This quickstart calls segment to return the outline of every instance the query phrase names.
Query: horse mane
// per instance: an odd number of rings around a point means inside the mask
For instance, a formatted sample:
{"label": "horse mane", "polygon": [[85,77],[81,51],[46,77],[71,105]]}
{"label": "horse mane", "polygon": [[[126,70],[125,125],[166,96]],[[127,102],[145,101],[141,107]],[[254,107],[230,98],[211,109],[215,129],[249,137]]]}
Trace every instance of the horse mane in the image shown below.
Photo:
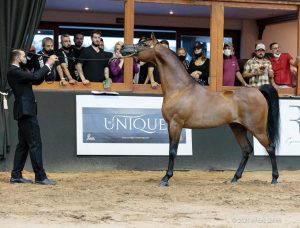
{"label": "horse mane", "polygon": [[[201,84],[197,83],[187,71],[182,63],[178,58],[177,54],[172,50],[168,48],[161,46],[163,45],[158,44],[156,45],[159,45],[159,48],[166,48],[164,49],[168,52],[166,53],[171,55],[168,55],[173,57],[172,61],[174,61],[178,67],[182,68],[181,69],[190,82],[195,84],[199,85]],[[170,59],[168,59],[160,58],[165,62],[170,61]]]}

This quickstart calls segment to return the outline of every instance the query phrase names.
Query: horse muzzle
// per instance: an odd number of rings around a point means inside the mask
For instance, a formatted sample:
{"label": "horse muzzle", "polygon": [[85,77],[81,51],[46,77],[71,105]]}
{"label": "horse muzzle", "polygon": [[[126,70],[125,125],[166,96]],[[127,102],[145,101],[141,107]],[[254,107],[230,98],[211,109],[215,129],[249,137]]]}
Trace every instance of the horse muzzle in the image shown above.
{"label": "horse muzzle", "polygon": [[120,51],[122,55],[123,56],[127,56],[132,55],[130,56],[137,54],[136,50],[135,45],[123,45]]}

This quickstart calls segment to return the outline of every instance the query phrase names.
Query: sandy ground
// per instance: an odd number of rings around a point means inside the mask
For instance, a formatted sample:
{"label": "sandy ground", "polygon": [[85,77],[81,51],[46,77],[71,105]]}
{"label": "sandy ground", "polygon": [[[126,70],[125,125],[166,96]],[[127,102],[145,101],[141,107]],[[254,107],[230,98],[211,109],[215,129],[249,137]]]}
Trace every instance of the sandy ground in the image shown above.
{"label": "sandy ground", "polygon": [[[271,172],[245,172],[243,177],[237,185],[229,183],[234,172],[205,172],[195,171],[181,172],[177,171],[170,181],[170,186],[165,188],[157,187],[164,172],[107,171],[92,173],[49,173],[49,177],[58,181],[57,186],[41,186],[33,184],[9,184],[9,173],[0,173],[0,227],[100,227],[250,227],[300,227],[300,171],[281,171],[278,185],[274,186],[270,185],[271,177]],[[24,172],[24,177],[33,178],[32,173]]]}

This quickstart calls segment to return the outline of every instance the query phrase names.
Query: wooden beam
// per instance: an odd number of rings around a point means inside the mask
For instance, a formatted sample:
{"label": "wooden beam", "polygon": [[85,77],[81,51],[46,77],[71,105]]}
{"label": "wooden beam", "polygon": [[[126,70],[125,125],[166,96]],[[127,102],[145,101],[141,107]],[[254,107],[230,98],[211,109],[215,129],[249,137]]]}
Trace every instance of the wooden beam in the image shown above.
{"label": "wooden beam", "polygon": [[[127,44],[133,44],[134,32],[134,0],[124,0],[124,22],[125,20],[124,27],[124,42]],[[131,58],[126,58],[124,61],[124,80],[125,88],[129,90],[132,90],[133,80],[133,59]]]}
{"label": "wooden beam", "polygon": [[202,0],[135,0],[135,2],[142,3],[151,3],[164,4],[168,4],[185,5],[200,5],[207,6],[211,5],[211,1],[207,0],[206,1]]}
{"label": "wooden beam", "polygon": [[256,9],[281,10],[285,10],[290,11],[297,10],[297,8],[296,4],[292,5],[282,4],[276,3],[278,4],[266,3],[258,3],[244,2],[238,1],[240,2],[225,2],[224,5],[226,7],[235,8]]}
{"label": "wooden beam", "polygon": [[282,1],[272,0],[134,0],[137,2],[145,3],[174,4],[193,5],[209,5],[213,2],[219,2],[237,4],[241,3],[246,4],[265,4],[270,5],[268,4],[279,5],[300,5],[300,4],[299,0],[290,0],[286,1],[280,0]]}
{"label": "wooden beam", "polygon": [[211,90],[216,91],[220,91],[222,90],[223,78],[223,52],[222,54],[223,47],[224,25],[224,4],[221,2],[213,2],[211,7],[210,30],[210,82],[210,86]]}
{"label": "wooden beam", "polygon": [[[300,56],[300,5],[298,8],[298,23],[297,30],[298,28],[297,35],[297,56]],[[297,96],[300,96],[300,61],[298,58],[298,64],[297,79],[297,83],[296,92]]]}

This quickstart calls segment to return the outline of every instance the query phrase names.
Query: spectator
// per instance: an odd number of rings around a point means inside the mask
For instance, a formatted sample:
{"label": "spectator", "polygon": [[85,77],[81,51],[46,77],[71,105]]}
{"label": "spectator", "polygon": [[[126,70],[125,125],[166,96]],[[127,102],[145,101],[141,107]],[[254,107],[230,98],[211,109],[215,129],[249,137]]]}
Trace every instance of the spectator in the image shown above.
{"label": "spectator", "polygon": [[[120,52],[121,48],[122,47],[124,43],[120,41],[116,43],[114,47],[114,51],[113,58],[110,60],[109,65],[111,73],[112,82],[123,83],[124,81],[124,58],[122,58],[122,56]],[[134,58],[133,67],[133,74],[135,74],[139,72],[139,68]]]}
{"label": "spectator", "polygon": [[[61,79],[60,83],[61,85],[65,85],[69,83],[74,84],[78,81],[74,80],[76,79],[75,68],[75,52],[73,48],[71,48],[71,42],[69,34],[64,34],[62,35],[61,36],[61,43],[62,47],[58,50],[57,54],[59,58],[59,60],[63,73],[63,75],[61,75]],[[68,82],[66,79],[67,76]]]}
{"label": "spectator", "polygon": [[81,46],[83,45],[84,37],[85,36],[81,33],[76,33],[74,36],[74,45],[71,46],[74,51],[75,57],[77,59],[78,59],[82,51],[85,47]]}
{"label": "spectator", "polygon": [[272,54],[270,57],[270,59],[274,73],[274,80],[276,85],[283,88],[288,87],[292,87],[293,85],[293,79],[291,70],[291,66],[297,67],[298,65],[298,61],[297,63],[298,58],[294,59],[293,58],[290,54],[286,53],[281,53],[280,48],[278,43],[274,42],[269,45],[270,51],[271,49]]}
{"label": "spectator", "polygon": [[188,71],[189,63],[189,62],[187,59],[186,61],[187,53],[185,48],[178,48],[177,51],[177,55],[179,59],[182,63],[187,71]]}
{"label": "spectator", "polygon": [[169,49],[169,44],[168,40],[161,40],[160,43],[164,46]]}
{"label": "spectator", "polygon": [[99,47],[100,45],[101,32],[94,30],[96,31],[92,31],[91,35],[92,45],[86,48],[81,52],[79,60],[77,65],[76,66],[76,70],[77,68],[80,78],[84,85],[89,84],[91,80],[91,82],[101,82],[107,79],[108,81],[109,77],[108,58],[104,51]]}
{"label": "spectator", "polygon": [[188,70],[188,71],[193,78],[198,82],[203,85],[209,85],[208,79],[209,77],[209,65],[210,65],[208,57],[207,59],[204,52],[204,48],[203,44],[197,41],[196,41],[193,48],[193,58],[190,63]]}
{"label": "spectator", "polygon": [[27,55],[27,68],[31,70],[33,73],[33,66],[32,68],[33,64],[34,58],[33,58],[36,53],[36,49],[34,45],[31,45],[29,52]]}
{"label": "spectator", "polygon": [[268,59],[265,58],[265,45],[262,43],[260,43],[256,45],[255,50],[255,56],[247,61],[244,68],[243,77],[245,78],[249,78],[249,84],[252,86],[258,87],[264,84],[271,84],[275,86],[274,80],[274,76],[271,63]]}
{"label": "spectator", "polygon": [[[79,58],[82,51],[85,47],[83,46],[84,36],[82,33],[76,33],[74,36],[74,45],[71,45],[72,50],[73,49],[75,55],[75,67],[77,65],[78,61]],[[75,80],[77,81],[81,81],[79,74],[76,68],[76,67],[75,68]]]}
{"label": "spectator", "polygon": [[[160,82],[160,78],[159,73],[154,63],[150,63],[140,62],[140,70],[138,82],[140,84],[147,84],[151,83],[151,88],[155,89],[156,88],[157,88]],[[139,39],[139,43],[146,41],[147,39],[146,37],[142,37]]]}
{"label": "spectator", "polygon": [[237,59],[234,54],[234,51],[232,43],[225,43],[223,47],[223,86],[234,86],[235,84],[235,78],[237,77],[241,84],[245,86],[249,86],[245,81],[242,75],[241,75]]}
{"label": "spectator", "polygon": [[[43,67],[47,61],[50,56],[55,54],[54,50],[53,49],[53,42],[52,38],[48,37],[45,37],[42,41],[42,45],[43,49],[31,58],[28,68],[29,70],[35,72]],[[56,62],[55,67],[51,68],[51,71],[47,74],[49,74],[49,77],[47,77],[47,80],[51,82],[60,80],[60,77],[56,75],[58,70],[59,74],[62,74],[62,71],[60,66],[58,62]]]}

